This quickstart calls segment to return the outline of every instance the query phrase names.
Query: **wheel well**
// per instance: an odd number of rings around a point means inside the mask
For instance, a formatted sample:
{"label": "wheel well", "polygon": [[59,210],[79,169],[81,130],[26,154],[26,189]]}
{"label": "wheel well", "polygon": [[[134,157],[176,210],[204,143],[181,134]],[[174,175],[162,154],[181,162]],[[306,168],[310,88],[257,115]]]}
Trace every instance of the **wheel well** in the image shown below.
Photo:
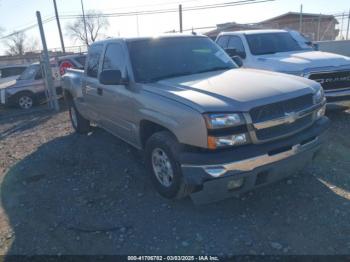
{"label": "wheel well", "polygon": [[21,95],[26,95],[24,94],[31,96],[35,104],[36,99],[35,95],[32,91],[26,90],[22,90],[24,91],[21,91],[15,94],[14,95],[12,99],[13,104],[14,103],[17,103],[17,101]]}
{"label": "wheel well", "polygon": [[35,94],[31,91],[27,90],[22,90],[24,91],[21,91],[15,94],[16,98],[17,97],[21,95],[26,94],[32,96],[33,98]]}
{"label": "wheel well", "polygon": [[162,126],[151,121],[146,120],[142,120],[140,124],[140,137],[142,148],[144,148],[147,141],[154,133],[162,131],[167,131],[173,135],[176,139],[176,136],[168,129],[163,126]]}

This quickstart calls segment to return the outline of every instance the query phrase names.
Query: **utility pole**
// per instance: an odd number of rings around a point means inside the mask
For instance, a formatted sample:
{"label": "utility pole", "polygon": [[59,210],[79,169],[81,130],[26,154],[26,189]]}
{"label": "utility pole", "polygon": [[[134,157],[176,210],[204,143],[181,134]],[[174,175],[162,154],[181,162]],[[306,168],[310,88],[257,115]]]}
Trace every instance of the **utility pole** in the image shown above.
{"label": "utility pole", "polygon": [[299,25],[299,32],[302,33],[303,25],[303,6],[301,3],[300,10]]}
{"label": "utility pole", "polygon": [[321,20],[321,14],[320,12],[318,19],[317,35],[317,40],[320,41],[321,39],[320,38],[320,34]]}
{"label": "utility pole", "polygon": [[85,13],[84,9],[83,0],[81,0],[82,14],[83,16],[84,28],[86,40],[86,45],[89,46],[88,39],[86,24]]}
{"label": "utility pole", "polygon": [[58,13],[56,2],[56,0],[53,0],[55,12],[56,19],[59,33],[60,39],[61,44],[62,52],[65,53],[65,48],[62,34],[60,22],[59,18]]}
{"label": "utility pole", "polygon": [[348,38],[349,36],[350,19],[350,10],[349,8],[348,21],[347,27],[346,40],[350,39]]}
{"label": "utility pole", "polygon": [[343,25],[344,27],[344,22],[345,12],[343,12],[342,15],[341,23],[340,32],[340,40],[343,40],[343,32],[344,30]]}
{"label": "utility pole", "polygon": [[36,14],[42,43],[43,51],[44,72],[46,80],[49,96],[49,101],[55,111],[59,112],[59,105],[58,103],[56,91],[53,82],[53,78],[50,64],[48,51],[45,36],[42,22],[41,15],[39,11],[37,11]]}
{"label": "utility pole", "polygon": [[180,3],[179,8],[179,22],[180,30],[179,30],[181,34],[183,31],[183,25],[182,21],[183,23],[182,18],[182,6]]}

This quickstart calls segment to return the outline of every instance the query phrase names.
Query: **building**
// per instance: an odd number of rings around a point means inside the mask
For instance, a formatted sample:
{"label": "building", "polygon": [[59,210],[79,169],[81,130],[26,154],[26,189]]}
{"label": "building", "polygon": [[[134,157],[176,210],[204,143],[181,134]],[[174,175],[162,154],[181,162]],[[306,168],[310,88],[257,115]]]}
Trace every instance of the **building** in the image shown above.
{"label": "building", "polygon": [[[233,22],[221,24],[218,24],[216,29],[210,31],[204,34],[213,39],[221,32],[236,31],[242,30],[265,29],[286,29],[300,31],[300,13],[294,12],[289,12],[278,16],[258,23],[252,24],[238,24]],[[312,41],[327,40],[335,40],[339,33],[339,31],[336,27],[338,23],[337,19],[332,15],[328,15],[312,14],[304,13],[301,17],[302,24],[302,28],[301,32]]]}
{"label": "building", "polygon": [[[337,19],[332,15],[313,14],[303,13],[301,17],[300,13],[294,12],[289,12],[278,16],[258,23],[261,27],[265,28],[276,29],[288,29],[300,31],[307,37],[312,41],[327,40],[335,40],[339,33],[339,31],[336,27],[338,23]],[[300,20],[302,21],[301,31],[300,29]]]}

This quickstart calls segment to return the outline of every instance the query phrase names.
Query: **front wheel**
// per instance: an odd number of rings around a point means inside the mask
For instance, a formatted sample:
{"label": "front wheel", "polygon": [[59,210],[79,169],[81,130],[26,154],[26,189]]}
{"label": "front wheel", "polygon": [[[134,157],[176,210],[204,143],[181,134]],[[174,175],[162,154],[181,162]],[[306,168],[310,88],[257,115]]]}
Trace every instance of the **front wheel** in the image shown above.
{"label": "front wheel", "polygon": [[171,133],[164,131],[153,134],[146,143],[146,164],[151,174],[151,179],[157,191],[164,197],[172,199],[175,198],[183,198],[192,193],[193,187],[185,183],[183,177],[180,164],[177,160],[178,149],[179,145],[176,139]]}
{"label": "front wheel", "polygon": [[69,104],[69,114],[72,125],[76,132],[80,133],[81,134],[85,134],[89,132],[90,130],[90,121],[84,118],[78,111],[72,100]]}
{"label": "front wheel", "polygon": [[34,97],[32,93],[28,92],[22,92],[24,93],[19,93],[16,97],[16,105],[20,108],[26,110],[31,109],[33,107],[34,103]]}

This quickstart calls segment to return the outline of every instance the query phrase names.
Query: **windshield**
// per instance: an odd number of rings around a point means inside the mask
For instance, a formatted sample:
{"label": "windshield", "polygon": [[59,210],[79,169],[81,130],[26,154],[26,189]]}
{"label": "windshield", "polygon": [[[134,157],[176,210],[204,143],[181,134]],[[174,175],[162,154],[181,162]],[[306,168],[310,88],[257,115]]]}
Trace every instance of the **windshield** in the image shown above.
{"label": "windshield", "polygon": [[39,65],[30,65],[32,66],[28,66],[23,72],[18,79],[21,80],[29,80],[34,79],[36,73],[39,67]]}
{"label": "windshield", "polygon": [[172,38],[150,39],[128,42],[128,47],[136,81],[139,82],[152,82],[168,78],[218,70],[227,70],[237,67],[227,54],[213,42],[209,39],[204,37],[192,37],[184,38]]}
{"label": "windshield", "polygon": [[303,50],[296,41],[289,33],[285,32],[279,33],[271,33],[251,34],[247,34],[246,37],[250,50],[253,55],[259,55],[272,54],[280,52],[284,52],[297,51]]}

